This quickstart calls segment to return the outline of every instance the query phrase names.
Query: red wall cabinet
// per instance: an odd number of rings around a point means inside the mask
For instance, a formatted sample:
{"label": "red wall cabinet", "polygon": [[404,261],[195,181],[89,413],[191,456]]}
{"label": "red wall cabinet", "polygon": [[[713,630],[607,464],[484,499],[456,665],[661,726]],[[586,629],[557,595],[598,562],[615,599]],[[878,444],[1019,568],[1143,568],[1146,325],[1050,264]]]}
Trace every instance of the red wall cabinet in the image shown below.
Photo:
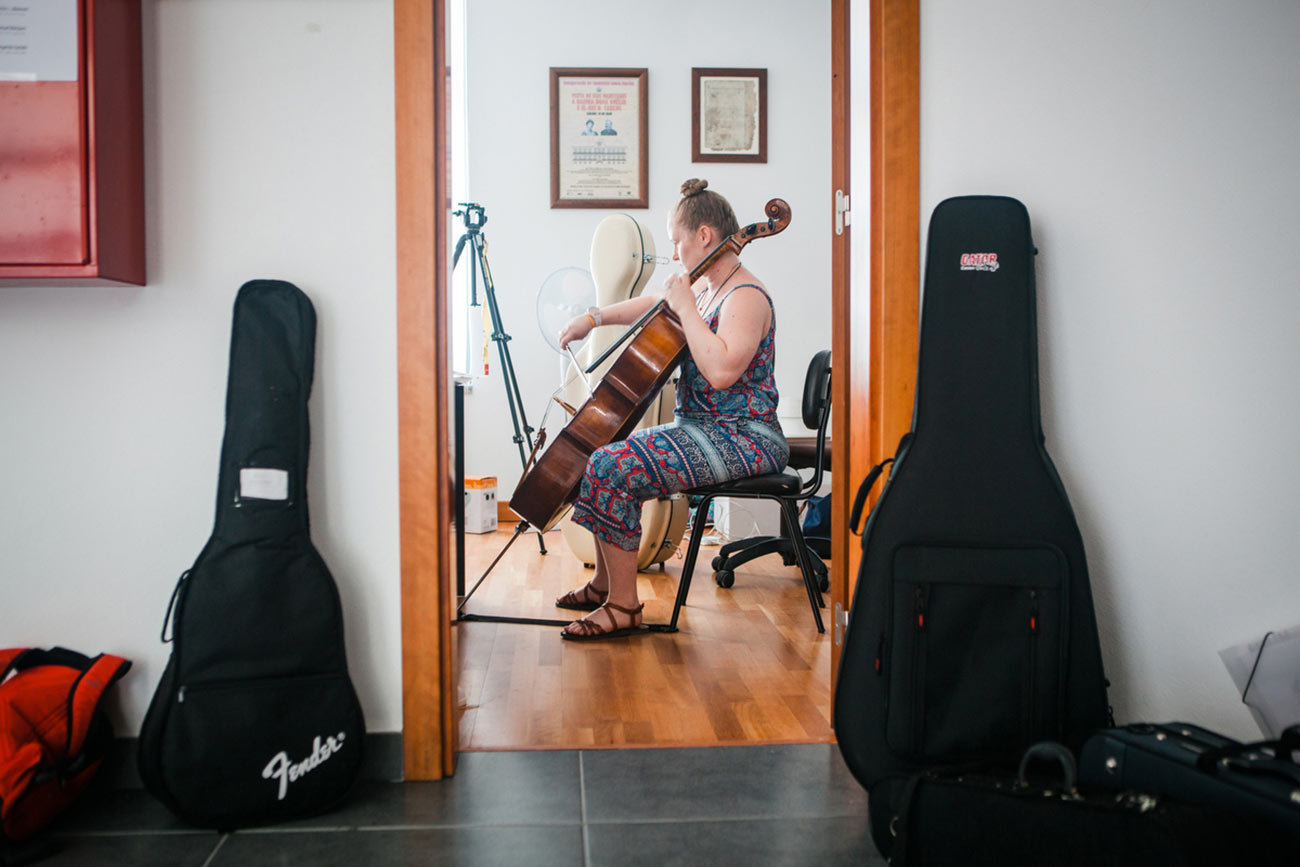
{"label": "red wall cabinet", "polygon": [[36,0],[27,4],[11,4],[0,37],[6,41],[0,85],[0,281],[37,283],[49,278],[70,278],[77,283],[145,283],[143,141],[140,0]]}

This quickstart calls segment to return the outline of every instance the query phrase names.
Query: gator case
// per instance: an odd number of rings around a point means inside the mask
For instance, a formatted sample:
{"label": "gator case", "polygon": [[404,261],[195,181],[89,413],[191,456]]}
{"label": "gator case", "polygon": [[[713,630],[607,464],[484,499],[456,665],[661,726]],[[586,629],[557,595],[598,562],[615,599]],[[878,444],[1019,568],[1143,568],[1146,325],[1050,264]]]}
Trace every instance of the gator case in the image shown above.
{"label": "gator case", "polygon": [[866,787],[935,766],[1014,762],[1035,741],[1059,741],[1076,750],[1090,732],[1105,725],[1108,717],[1099,643],[1082,541],[1064,489],[1044,446],[1039,409],[1033,243],[1026,209],[1013,198],[976,196],[948,199],[937,206],[930,222],[913,427],[896,457],[891,476],[863,531],[861,564],[835,690],[834,721],[840,748],[853,775]]}

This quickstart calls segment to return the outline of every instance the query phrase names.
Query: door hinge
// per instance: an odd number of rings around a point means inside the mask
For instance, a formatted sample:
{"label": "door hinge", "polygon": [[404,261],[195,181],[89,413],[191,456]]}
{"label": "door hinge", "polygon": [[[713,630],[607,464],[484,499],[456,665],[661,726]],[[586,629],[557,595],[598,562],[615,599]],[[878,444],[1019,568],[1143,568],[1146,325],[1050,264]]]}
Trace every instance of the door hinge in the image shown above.
{"label": "door hinge", "polygon": [[844,227],[851,224],[851,218],[850,201],[849,196],[841,190],[836,190],[835,195],[835,231],[837,235],[843,234]]}
{"label": "door hinge", "polygon": [[843,607],[841,603],[835,602],[833,608],[833,613],[832,617],[833,627],[833,641],[836,646],[843,646],[844,642],[844,638],[848,627],[849,614],[848,610]]}

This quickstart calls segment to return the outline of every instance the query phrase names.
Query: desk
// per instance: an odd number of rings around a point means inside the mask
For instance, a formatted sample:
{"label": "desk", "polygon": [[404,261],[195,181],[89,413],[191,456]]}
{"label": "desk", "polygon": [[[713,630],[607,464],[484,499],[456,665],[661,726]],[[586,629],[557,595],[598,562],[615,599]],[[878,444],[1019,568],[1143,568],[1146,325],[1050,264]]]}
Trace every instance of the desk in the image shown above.
{"label": "desk", "polygon": [[[817,438],[813,436],[786,437],[790,448],[789,467],[797,469],[813,469],[815,466],[817,446]],[[828,437],[825,442],[824,470],[829,470],[832,453],[832,440]]]}

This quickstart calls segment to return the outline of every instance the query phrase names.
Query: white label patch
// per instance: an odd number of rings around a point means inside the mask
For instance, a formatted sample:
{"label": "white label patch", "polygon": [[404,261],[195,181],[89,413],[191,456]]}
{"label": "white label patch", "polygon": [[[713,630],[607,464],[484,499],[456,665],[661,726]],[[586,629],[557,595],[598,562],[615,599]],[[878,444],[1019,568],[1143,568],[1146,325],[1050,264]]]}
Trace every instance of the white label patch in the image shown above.
{"label": "white label patch", "polygon": [[240,497],[245,499],[288,500],[288,487],[289,473],[285,470],[266,468],[240,468]]}

